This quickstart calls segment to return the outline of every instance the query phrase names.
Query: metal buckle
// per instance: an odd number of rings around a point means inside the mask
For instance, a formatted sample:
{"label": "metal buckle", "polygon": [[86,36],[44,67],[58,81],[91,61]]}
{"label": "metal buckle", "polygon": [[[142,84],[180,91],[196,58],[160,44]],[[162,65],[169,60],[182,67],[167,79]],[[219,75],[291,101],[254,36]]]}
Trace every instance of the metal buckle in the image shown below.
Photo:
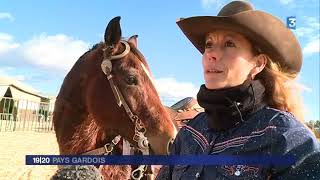
{"label": "metal buckle", "polygon": [[109,143],[105,144],[104,146],[106,153],[103,155],[107,155],[110,154],[113,150],[113,144]]}
{"label": "metal buckle", "polygon": [[136,180],[140,180],[143,176],[145,170],[144,170],[146,166],[144,165],[140,165],[138,168],[133,171],[132,171],[131,175],[132,179]]}

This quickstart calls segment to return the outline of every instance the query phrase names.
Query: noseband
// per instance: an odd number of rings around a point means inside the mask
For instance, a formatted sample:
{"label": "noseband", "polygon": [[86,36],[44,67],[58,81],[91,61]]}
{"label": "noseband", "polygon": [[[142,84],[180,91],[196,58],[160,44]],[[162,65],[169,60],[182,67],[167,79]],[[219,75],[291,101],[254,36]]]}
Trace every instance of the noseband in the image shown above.
{"label": "noseband", "polygon": [[[128,42],[121,40],[120,42],[125,46],[125,50],[121,54],[112,56],[108,52],[113,49],[113,46],[108,46],[103,49],[103,60],[101,64],[101,68],[103,72],[107,78],[117,103],[118,107],[121,108],[121,106],[125,109],[126,113],[133,123],[134,123],[135,127],[134,135],[132,139],[137,143],[138,149],[144,155],[149,155],[149,143],[145,135],[146,129],[140,118],[137,115],[133,114],[130,108],[126,102],[121,92],[113,80],[112,69],[112,63],[111,61],[120,59],[126,56],[130,51],[130,47]],[[83,155],[107,155],[111,154],[114,148],[121,139],[121,135],[117,135],[111,142],[104,145],[103,147],[83,153]],[[132,171],[131,176],[132,179],[138,180],[142,178],[147,168],[150,172],[150,168],[145,165],[140,165],[138,168]],[[147,174],[152,177],[152,169],[151,174]],[[130,148],[130,145],[125,148]],[[129,143],[123,143],[124,145]]]}

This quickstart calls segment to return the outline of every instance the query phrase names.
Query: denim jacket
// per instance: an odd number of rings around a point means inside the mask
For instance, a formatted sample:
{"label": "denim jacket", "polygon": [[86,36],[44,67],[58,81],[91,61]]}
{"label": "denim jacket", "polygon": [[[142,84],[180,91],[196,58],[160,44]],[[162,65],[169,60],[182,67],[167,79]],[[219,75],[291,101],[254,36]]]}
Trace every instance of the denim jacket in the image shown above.
{"label": "denim jacket", "polygon": [[187,165],[165,166],[162,167],[156,179],[159,180],[176,180],[181,179],[185,180],[201,179],[205,180],[212,179],[290,179],[296,179],[300,180],[307,179],[316,179],[320,180],[320,143],[312,133],[302,123],[298,121],[289,113],[268,107],[265,107],[255,113],[246,121],[236,127],[223,132],[218,132],[208,129],[206,113],[201,113],[181,128],[171,148],[171,154],[175,155],[202,154],[207,155],[211,154],[216,155],[293,155],[297,161],[292,166],[273,166],[269,167],[260,165],[251,166],[247,165],[214,165],[210,166],[196,165]]}

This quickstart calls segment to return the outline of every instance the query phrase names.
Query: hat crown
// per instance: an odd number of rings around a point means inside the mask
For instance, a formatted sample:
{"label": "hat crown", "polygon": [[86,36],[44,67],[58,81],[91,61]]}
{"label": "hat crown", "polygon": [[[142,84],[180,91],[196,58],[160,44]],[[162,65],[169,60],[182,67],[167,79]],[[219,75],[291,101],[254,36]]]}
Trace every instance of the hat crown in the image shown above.
{"label": "hat crown", "polygon": [[234,1],[226,5],[222,8],[218,14],[218,16],[229,16],[240,13],[241,12],[246,11],[253,10],[253,6],[247,2],[241,1]]}

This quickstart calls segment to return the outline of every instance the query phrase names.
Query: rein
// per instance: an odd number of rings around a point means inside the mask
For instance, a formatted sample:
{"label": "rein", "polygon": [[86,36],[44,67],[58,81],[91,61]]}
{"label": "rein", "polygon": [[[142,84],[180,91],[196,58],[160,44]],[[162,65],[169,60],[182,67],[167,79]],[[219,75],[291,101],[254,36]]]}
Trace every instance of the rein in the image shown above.
{"label": "rein", "polygon": [[[130,51],[130,47],[128,42],[121,40],[120,42],[125,46],[125,50],[121,54],[112,56],[106,53],[113,49],[113,46],[108,46],[103,49],[103,60],[101,64],[101,68],[103,72],[107,78],[119,108],[123,107],[125,109],[126,113],[131,120],[135,125],[135,129],[134,133],[133,140],[137,143],[138,147],[137,149],[142,152],[143,155],[149,155],[149,143],[145,135],[146,129],[140,118],[137,115],[133,114],[130,108],[126,102],[120,90],[115,84],[113,80],[112,69],[112,65],[111,61],[120,59],[126,56]],[[96,149],[83,153],[83,155],[107,155],[111,154],[114,148],[118,143],[121,139],[121,135],[117,135],[111,142],[104,145],[103,147]],[[147,179],[153,179],[153,175],[152,168],[145,165],[140,165],[137,169],[133,170],[131,174],[131,178],[135,180],[140,180],[144,175],[147,170]],[[128,154],[130,151],[130,144],[123,139],[123,154]],[[101,171],[101,164],[99,168]]]}

